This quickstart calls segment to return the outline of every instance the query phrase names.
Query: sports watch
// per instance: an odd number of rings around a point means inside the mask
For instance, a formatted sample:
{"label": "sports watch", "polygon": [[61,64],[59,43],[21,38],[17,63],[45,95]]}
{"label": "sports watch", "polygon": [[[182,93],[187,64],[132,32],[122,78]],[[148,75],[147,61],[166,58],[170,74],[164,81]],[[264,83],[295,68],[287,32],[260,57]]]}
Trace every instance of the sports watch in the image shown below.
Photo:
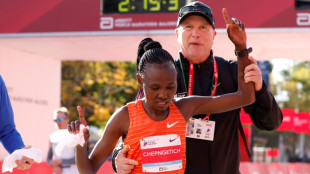
{"label": "sports watch", "polygon": [[250,47],[244,50],[239,51],[235,50],[235,55],[239,57],[243,57],[247,55],[252,52],[252,47]]}

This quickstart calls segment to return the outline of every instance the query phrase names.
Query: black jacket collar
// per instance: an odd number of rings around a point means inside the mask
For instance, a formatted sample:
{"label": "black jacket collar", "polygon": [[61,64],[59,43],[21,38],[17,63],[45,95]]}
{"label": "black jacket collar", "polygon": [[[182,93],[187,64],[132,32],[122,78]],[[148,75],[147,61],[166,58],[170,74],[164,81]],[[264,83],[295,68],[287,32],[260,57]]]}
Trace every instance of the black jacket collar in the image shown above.
{"label": "black jacket collar", "polygon": [[[209,64],[213,64],[213,58],[212,60],[213,55],[213,51],[211,50],[209,57],[203,62],[198,64],[194,64],[194,68],[195,67],[199,66],[200,68],[202,67],[206,67],[211,65]],[[190,63],[186,57],[180,52],[179,53],[179,61],[183,61],[180,63],[182,63],[184,71],[188,71],[189,69]]]}

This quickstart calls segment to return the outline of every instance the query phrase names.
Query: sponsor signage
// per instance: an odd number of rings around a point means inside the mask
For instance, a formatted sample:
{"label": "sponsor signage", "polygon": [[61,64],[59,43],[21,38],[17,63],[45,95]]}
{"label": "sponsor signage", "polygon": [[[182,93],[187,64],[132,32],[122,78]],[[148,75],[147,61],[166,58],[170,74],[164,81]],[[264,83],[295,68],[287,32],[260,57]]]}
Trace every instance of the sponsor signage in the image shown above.
{"label": "sponsor signage", "polygon": [[305,112],[299,112],[301,113],[297,113],[294,118],[294,132],[297,133],[308,133],[309,129],[308,130],[309,126],[309,113]]}
{"label": "sponsor signage", "polygon": [[[141,31],[141,35],[149,30],[172,30],[176,28],[177,15],[180,8],[193,0],[95,0],[91,1],[79,0],[67,0],[41,1],[29,0],[27,1],[20,1],[18,5],[12,1],[0,1],[0,11],[3,15],[0,18],[1,25],[0,30],[0,34],[11,33],[51,32],[100,32]],[[240,0],[226,1],[212,1],[200,0],[212,7],[215,20],[216,29],[225,28],[225,24],[222,14],[222,8],[227,8],[230,17],[236,17],[245,23],[247,28],[301,28],[310,27],[310,10],[307,5],[302,6],[303,8],[296,8],[294,0],[270,1],[266,0],[245,2]]]}
{"label": "sponsor signage", "polygon": [[276,130],[281,131],[292,131],[294,127],[294,118],[296,113],[295,113],[294,109],[281,109],[283,115],[283,119],[281,124],[279,128]]}

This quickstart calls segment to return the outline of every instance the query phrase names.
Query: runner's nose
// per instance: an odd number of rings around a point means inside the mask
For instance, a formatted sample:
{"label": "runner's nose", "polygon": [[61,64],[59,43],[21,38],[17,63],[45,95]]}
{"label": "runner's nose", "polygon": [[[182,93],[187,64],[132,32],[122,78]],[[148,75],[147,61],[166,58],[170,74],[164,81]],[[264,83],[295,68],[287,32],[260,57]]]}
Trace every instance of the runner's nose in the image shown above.
{"label": "runner's nose", "polygon": [[167,99],[168,95],[167,91],[165,90],[161,90],[159,93],[158,97],[161,99]]}

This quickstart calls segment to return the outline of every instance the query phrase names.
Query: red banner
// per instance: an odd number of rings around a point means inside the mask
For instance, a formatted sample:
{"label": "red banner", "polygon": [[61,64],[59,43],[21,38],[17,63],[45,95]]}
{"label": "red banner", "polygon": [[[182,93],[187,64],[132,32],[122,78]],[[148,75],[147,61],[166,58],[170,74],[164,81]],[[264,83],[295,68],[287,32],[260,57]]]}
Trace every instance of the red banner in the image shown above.
{"label": "red banner", "polygon": [[280,126],[277,130],[280,131],[293,131],[294,126],[293,123],[294,117],[296,113],[295,113],[294,109],[281,109],[283,116],[283,120]]}
{"label": "red banner", "polygon": [[301,113],[297,113],[294,118],[294,132],[297,133],[308,133],[309,131],[309,113],[305,112],[299,112]]}
{"label": "red banner", "polygon": [[[283,120],[280,126],[277,130],[278,131],[293,131],[296,133],[308,133],[310,136],[310,113],[308,112],[303,112],[297,113],[293,110],[295,109],[281,109],[283,116]],[[240,117],[241,123],[244,125],[253,125],[253,123],[250,117],[247,113],[244,112],[243,107],[241,110]]]}
{"label": "red banner", "polygon": [[279,150],[276,148],[266,148],[266,157],[273,158],[278,158],[279,156]]}
{"label": "red banner", "polygon": [[244,126],[244,124],[247,125],[253,125],[253,123],[249,115],[246,113],[245,112],[243,108],[241,108],[240,117],[241,122]]}
{"label": "red banner", "polygon": [[[10,172],[6,172],[2,174],[51,174],[53,173],[53,169],[45,162],[40,162],[42,163],[33,163],[30,169],[24,170],[19,170],[15,168],[14,169],[12,173]],[[107,160],[106,160],[100,168],[97,173],[98,174],[103,174],[101,173],[108,174],[116,174],[112,168],[112,166],[111,161]],[[2,166],[3,162],[4,161],[0,161],[0,166]]]}
{"label": "red banner", "polygon": [[[309,120],[309,122],[308,122],[308,131],[307,131],[308,135],[310,135],[310,120]],[[309,117],[310,117],[310,113],[309,113]],[[310,118],[309,119],[310,119]]]}
{"label": "red banner", "polygon": [[[239,130],[239,141],[240,147],[239,145],[241,156],[241,161],[250,161],[249,157],[247,153],[246,148],[241,135]],[[250,139],[251,135],[252,131],[251,132],[251,127],[243,127],[244,132],[248,148],[251,148],[251,137]]]}
{"label": "red banner", "polygon": [[[169,29],[169,31],[175,29],[178,11],[188,0],[170,0],[156,1],[146,0],[142,1],[128,0],[115,0],[111,1],[105,0],[94,0],[90,1],[82,0],[62,0],[44,1],[30,0],[17,2],[8,0],[2,0],[0,3],[0,33],[21,33],[44,32],[62,32],[117,31],[132,31],[151,30],[164,30]],[[297,8],[294,0],[290,0],[272,1],[268,0],[252,1],[234,0],[230,1],[213,1],[201,0],[212,8],[216,24],[216,28],[225,28],[225,24],[221,11],[223,7],[227,8],[230,17],[236,17],[245,23],[247,28],[267,28],[310,27],[310,8]]]}

